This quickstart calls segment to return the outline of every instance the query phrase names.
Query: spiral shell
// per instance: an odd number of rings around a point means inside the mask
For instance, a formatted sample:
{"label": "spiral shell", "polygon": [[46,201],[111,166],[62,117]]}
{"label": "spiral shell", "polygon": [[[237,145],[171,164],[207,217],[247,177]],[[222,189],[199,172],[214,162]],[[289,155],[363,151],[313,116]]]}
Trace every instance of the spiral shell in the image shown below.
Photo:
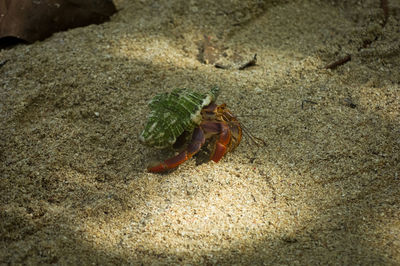
{"label": "spiral shell", "polygon": [[170,93],[157,94],[149,103],[150,111],[147,122],[143,131],[139,136],[139,140],[147,145],[157,148],[165,148],[174,144],[177,138],[185,131],[192,132],[196,126],[200,124],[202,120],[201,112],[202,108],[215,101],[219,93],[219,87],[214,87],[207,93],[203,94],[189,90],[185,88],[181,89],[175,89]]}

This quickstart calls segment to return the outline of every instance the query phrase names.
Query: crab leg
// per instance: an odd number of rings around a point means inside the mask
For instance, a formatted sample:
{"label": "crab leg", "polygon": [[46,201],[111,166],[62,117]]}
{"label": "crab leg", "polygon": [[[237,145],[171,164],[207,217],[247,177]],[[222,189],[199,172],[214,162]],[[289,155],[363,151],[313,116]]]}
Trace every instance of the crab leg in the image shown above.
{"label": "crab leg", "polygon": [[228,147],[227,147],[231,140],[231,132],[228,125],[224,123],[219,123],[220,130],[219,135],[219,139],[216,141],[214,151],[210,159],[217,163],[224,156],[227,151]]}
{"label": "crab leg", "polygon": [[211,156],[211,160],[215,162],[217,162],[224,156],[228,149],[228,147],[227,147],[231,140],[231,132],[229,127],[228,124],[219,122],[202,122],[201,127],[206,134],[209,135],[214,135],[218,134],[219,136],[215,143],[214,151]]}
{"label": "crab leg", "polygon": [[199,151],[204,144],[205,142],[205,136],[203,130],[199,127],[193,131],[191,142],[188,145],[186,149],[181,152],[177,155],[173,157],[168,159],[161,163],[157,165],[152,167],[148,167],[148,171],[151,172],[161,172],[174,168],[183,163],[190,158]]}

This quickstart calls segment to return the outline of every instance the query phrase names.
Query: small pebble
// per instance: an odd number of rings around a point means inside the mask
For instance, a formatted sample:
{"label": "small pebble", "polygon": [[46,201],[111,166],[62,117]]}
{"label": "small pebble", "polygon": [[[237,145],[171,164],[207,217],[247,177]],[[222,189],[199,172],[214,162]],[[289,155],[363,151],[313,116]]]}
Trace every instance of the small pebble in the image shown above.
{"label": "small pebble", "polygon": [[263,91],[261,88],[257,87],[254,89],[257,94],[261,94]]}

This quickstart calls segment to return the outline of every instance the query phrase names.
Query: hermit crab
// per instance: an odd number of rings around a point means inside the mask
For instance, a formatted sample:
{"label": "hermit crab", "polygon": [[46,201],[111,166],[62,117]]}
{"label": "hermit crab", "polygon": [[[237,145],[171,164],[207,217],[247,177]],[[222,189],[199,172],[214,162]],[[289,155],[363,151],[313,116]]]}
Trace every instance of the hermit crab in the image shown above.
{"label": "hermit crab", "polygon": [[225,104],[217,105],[215,101],[219,93],[219,87],[214,87],[208,92],[203,94],[185,89],[175,89],[170,93],[165,93],[157,95],[149,102],[150,112],[147,123],[139,138],[141,142],[149,146],[161,149],[171,146],[185,139],[186,136],[191,134],[191,139],[183,150],[175,156],[148,168],[149,172],[163,172],[175,168],[189,159],[200,150],[205,143],[210,138],[214,140],[213,147],[211,154],[211,160],[217,162],[229,151],[231,151],[239,145],[242,137],[242,129],[241,125],[234,115],[231,113]]}

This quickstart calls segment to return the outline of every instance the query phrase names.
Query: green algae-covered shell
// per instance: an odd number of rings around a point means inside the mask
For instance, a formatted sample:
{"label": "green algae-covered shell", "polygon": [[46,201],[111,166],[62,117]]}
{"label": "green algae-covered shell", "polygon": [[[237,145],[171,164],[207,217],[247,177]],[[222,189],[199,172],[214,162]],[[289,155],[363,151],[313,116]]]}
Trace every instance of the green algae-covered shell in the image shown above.
{"label": "green algae-covered shell", "polygon": [[179,136],[185,131],[191,132],[195,127],[201,123],[201,109],[217,99],[219,92],[219,87],[214,87],[207,93],[203,94],[185,89],[175,89],[170,93],[157,94],[149,103],[149,106],[151,110],[145,127],[139,138],[140,141],[150,146],[158,148],[165,148],[174,144],[178,136]]}

